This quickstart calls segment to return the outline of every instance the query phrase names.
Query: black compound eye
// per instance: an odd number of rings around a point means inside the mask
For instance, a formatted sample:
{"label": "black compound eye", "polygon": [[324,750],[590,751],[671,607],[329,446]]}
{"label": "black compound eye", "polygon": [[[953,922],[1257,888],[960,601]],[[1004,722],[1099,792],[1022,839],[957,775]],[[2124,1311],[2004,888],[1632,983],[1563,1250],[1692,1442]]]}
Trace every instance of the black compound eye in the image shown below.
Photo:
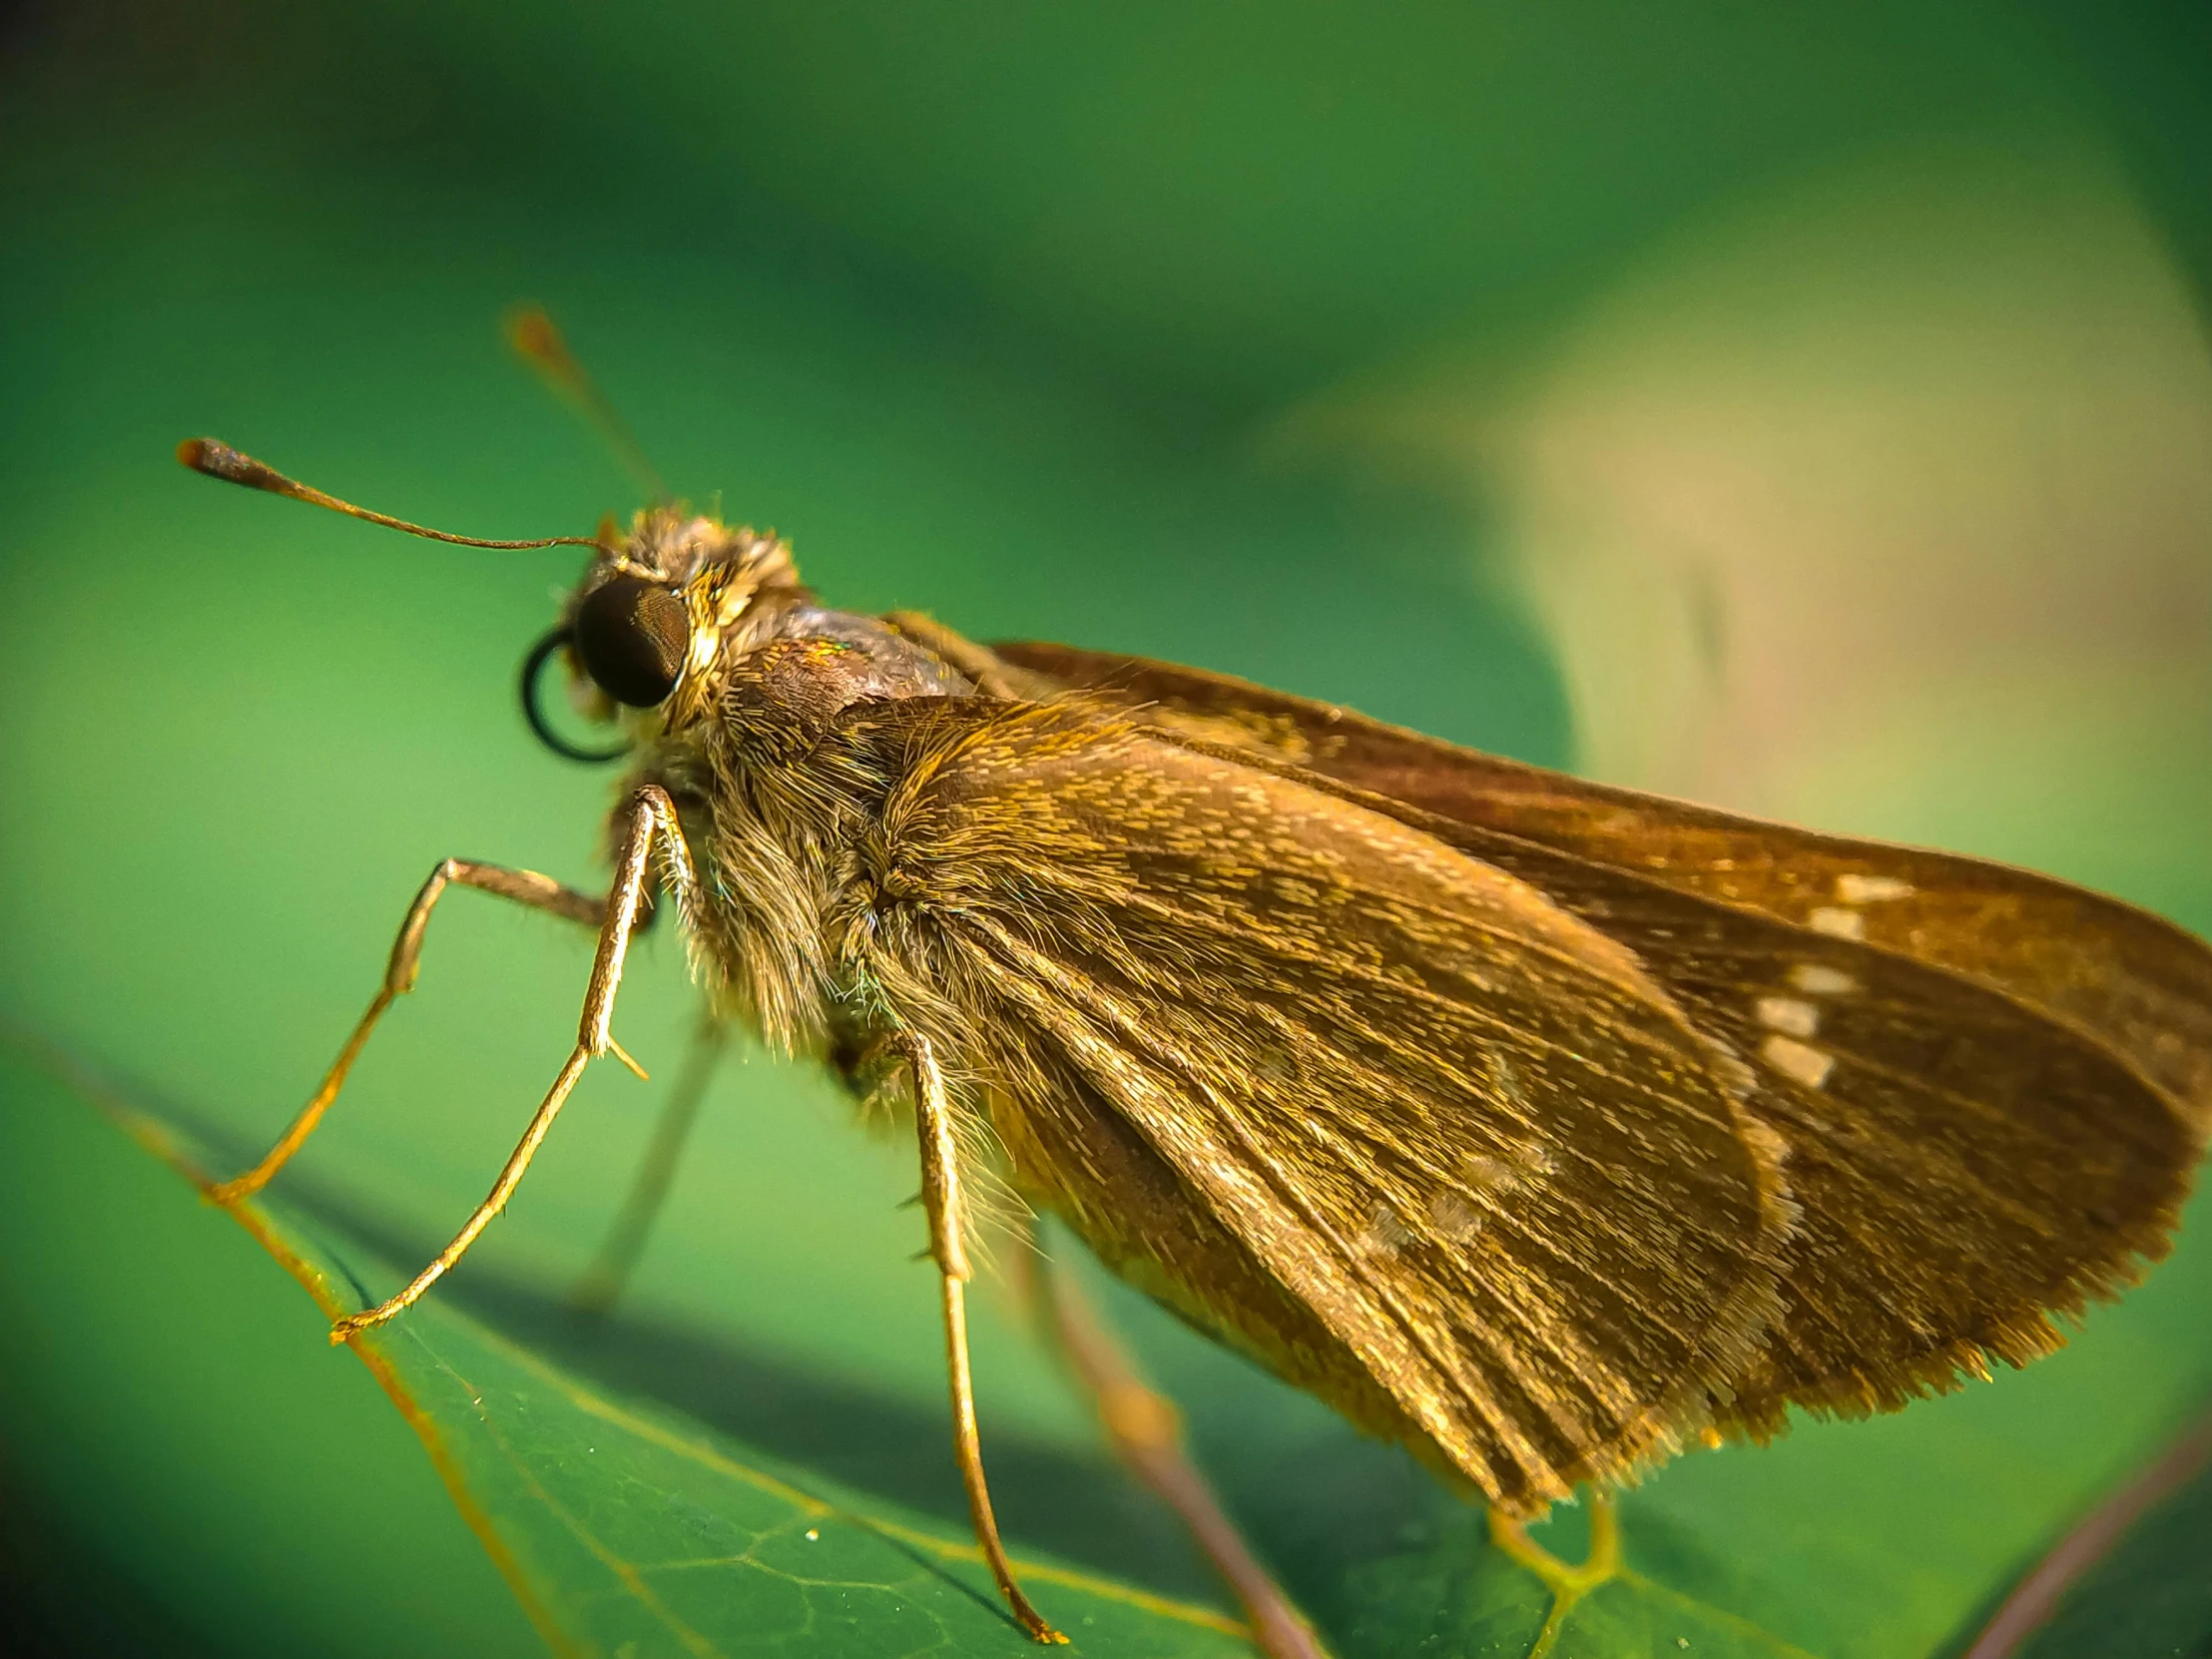
{"label": "black compound eye", "polygon": [[579,605],[572,628],[574,649],[590,678],[615,701],[634,708],[650,708],[666,700],[677,682],[689,650],[689,617],[683,601],[670,589],[637,577],[619,576],[594,589]]}

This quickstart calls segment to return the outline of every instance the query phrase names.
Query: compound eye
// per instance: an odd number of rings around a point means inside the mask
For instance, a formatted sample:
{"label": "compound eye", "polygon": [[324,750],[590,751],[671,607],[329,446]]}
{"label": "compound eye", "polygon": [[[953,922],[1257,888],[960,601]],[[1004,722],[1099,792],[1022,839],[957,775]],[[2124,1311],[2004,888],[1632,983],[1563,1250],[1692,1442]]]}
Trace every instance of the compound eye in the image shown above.
{"label": "compound eye", "polygon": [[579,606],[573,624],[573,647],[590,678],[616,702],[635,708],[650,708],[664,701],[674,689],[689,651],[689,620],[684,602],[670,589],[634,576],[614,577],[590,593]]}

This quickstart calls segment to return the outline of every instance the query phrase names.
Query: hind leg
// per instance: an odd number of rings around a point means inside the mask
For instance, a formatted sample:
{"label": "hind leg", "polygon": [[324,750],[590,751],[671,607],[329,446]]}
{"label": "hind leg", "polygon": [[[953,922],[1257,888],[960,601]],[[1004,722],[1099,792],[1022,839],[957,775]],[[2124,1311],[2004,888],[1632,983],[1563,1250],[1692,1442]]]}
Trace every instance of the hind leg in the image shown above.
{"label": "hind leg", "polygon": [[1180,1416],[1173,1404],[1143,1381],[1127,1351],[1068,1271],[1039,1249],[1026,1253],[1023,1265],[1039,1325],[1052,1338],[1071,1371],[1091,1394],[1114,1449],[1135,1477],[1174,1511],[1245,1610],[1260,1648],[1272,1659],[1327,1659],[1327,1652],[1301,1614],[1254,1555],[1203,1476],[1183,1452]]}

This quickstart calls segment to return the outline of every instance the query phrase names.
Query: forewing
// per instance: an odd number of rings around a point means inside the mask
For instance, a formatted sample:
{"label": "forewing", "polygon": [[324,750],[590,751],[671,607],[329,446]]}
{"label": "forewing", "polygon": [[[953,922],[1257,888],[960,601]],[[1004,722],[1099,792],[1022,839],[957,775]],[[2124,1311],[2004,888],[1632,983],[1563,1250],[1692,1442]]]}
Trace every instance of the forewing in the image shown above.
{"label": "forewing", "polygon": [[1326,706],[1201,671],[1058,646],[1023,643],[990,648],[1013,665],[1063,683],[1210,723],[1209,736],[1243,740],[1320,775],[1461,823],[1541,843],[1673,888],[1849,940],[1859,940],[1993,984],[2017,999],[2063,1018],[2124,1057],[2202,1125],[2212,1122],[2212,950],[2159,917],[2061,881],[1971,857],[1823,833],[1583,780],[1466,750]]}
{"label": "forewing", "polygon": [[1312,772],[1513,873],[1627,947],[1698,1025],[1756,1059],[1750,1106],[1788,1141],[1791,1193],[1804,1212],[1785,1276],[1786,1314],[1723,1416],[1758,1433],[1778,1427],[1786,1403],[1849,1411],[1888,1408],[1983,1368],[1985,1353],[2018,1364],[2057,1345],[2046,1316],[2123,1287],[2165,1249],[2203,1143],[2212,1075],[2212,954],[2160,919],[2045,877],[1961,857],[1825,835],[1576,781],[1382,727],[1354,715],[1189,671],[1040,647],[1001,648],[1017,663],[1158,705],[1164,717]]}
{"label": "forewing", "polygon": [[[1528,1512],[1592,1476],[1615,1475],[1704,1426],[1713,1392],[1748,1361],[1775,1312],[1774,1269],[1789,1220],[1772,1141],[1736,1103],[1744,1066],[1696,1030],[1627,953],[1526,884],[1401,823],[1311,787],[1083,710],[969,700],[875,710],[861,718],[902,776],[863,854],[865,889],[881,896],[853,925],[854,947],[888,1005],[934,1032],[1008,1117],[1001,1134],[1018,1159],[1044,1119],[1044,1138],[1083,1144],[1082,1114],[1100,1102],[1282,1296],[1239,1297],[1165,1261],[1183,1303],[1325,1397],[1346,1365],[1389,1395],[1417,1435],[1513,1512]],[[1113,1173],[1087,1154],[1041,1182],[1080,1228],[1112,1230]]]}

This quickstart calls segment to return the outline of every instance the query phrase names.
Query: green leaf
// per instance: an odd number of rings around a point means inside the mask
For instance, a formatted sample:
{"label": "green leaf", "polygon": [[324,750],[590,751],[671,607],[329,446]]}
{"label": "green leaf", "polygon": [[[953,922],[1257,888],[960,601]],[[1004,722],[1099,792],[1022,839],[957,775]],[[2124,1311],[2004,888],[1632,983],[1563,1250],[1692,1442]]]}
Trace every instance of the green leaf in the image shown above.
{"label": "green leaf", "polygon": [[[509,1273],[464,1272],[353,1348],[415,1429],[465,1517],[555,1651],[603,1654],[1028,1652],[944,1499],[953,1494],[941,1412],[766,1359],[711,1331],[639,1315],[602,1327],[569,1314],[557,1288]],[[1527,1545],[1495,1546],[1479,1510],[1455,1502],[1403,1462],[1206,1346],[1148,1331],[1147,1352],[1190,1409],[1193,1439],[1244,1522],[1341,1655],[1884,1655],[1920,1652],[1951,1626],[1956,1650],[2030,1562],[2061,1454],[2023,1467],[2021,1444],[2065,1417],[2068,1389],[2024,1405],[2019,1434],[1991,1433],[1986,1407],[2019,1387],[1981,1390],[1871,1424],[1809,1425],[1779,1446],[1690,1457],[1621,1499],[1618,1544],[1591,1541],[1592,1510],[1566,1508]],[[1053,1515],[1049,1549],[1011,1528],[1022,1573],[1040,1604],[1088,1653],[1183,1656],[1250,1651],[1225,1612],[1142,1583],[1159,1572],[1113,1534],[1130,1521],[1127,1486],[1115,1470],[1015,1432],[996,1441],[985,1433],[1004,1513]],[[2049,1659],[2096,1630],[2103,1653],[2169,1653],[2212,1630],[2212,1606],[2187,1568],[2212,1532],[2212,1485],[2201,1475],[2156,1507],[2071,1593],[2030,1652]],[[428,1245],[309,1178],[235,1215],[330,1317],[387,1294]],[[43,1063],[196,1186],[241,1159],[220,1133],[42,1046]],[[2112,1364],[2141,1362],[2142,1346],[2111,1338]],[[2086,1348],[2049,1366],[2080,1371]]]}
{"label": "green leaf", "polygon": [[[503,1317],[479,1320],[441,1296],[349,1344],[416,1432],[460,1509],[555,1652],[645,1657],[730,1652],[820,1655],[1018,1654],[1035,1650],[1004,1612],[974,1542],[907,1508],[790,1463],[711,1426],[609,1388],[516,1335],[553,1339],[561,1305],[513,1284],[494,1284],[487,1298]],[[1021,1577],[1084,1646],[1135,1656],[1188,1659],[1249,1652],[1240,1623],[1225,1614],[1049,1560],[1020,1560]],[[231,1212],[330,1318],[358,1307],[401,1279],[346,1220],[339,1201],[245,1203]],[[75,1089],[203,1192],[217,1163],[193,1130],[62,1057],[50,1055]]]}

